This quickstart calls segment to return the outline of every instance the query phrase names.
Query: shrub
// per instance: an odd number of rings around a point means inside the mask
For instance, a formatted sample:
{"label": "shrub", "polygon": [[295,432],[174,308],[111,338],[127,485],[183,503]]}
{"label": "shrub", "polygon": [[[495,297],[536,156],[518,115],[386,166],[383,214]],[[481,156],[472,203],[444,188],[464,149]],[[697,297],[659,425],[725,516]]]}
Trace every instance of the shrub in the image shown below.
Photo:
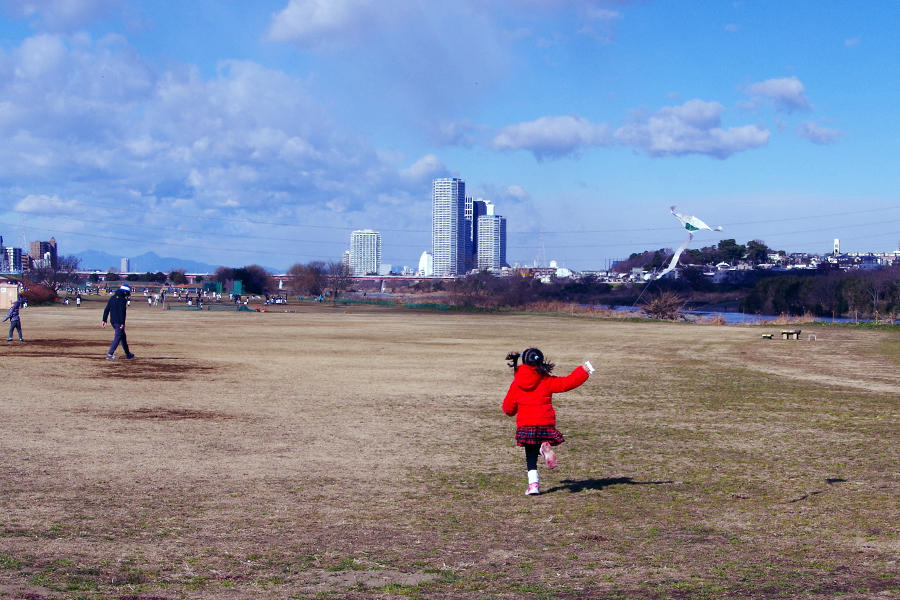
{"label": "shrub", "polygon": [[49,304],[58,299],[57,293],[51,288],[47,286],[39,284],[30,284],[22,294],[28,303],[34,305]]}

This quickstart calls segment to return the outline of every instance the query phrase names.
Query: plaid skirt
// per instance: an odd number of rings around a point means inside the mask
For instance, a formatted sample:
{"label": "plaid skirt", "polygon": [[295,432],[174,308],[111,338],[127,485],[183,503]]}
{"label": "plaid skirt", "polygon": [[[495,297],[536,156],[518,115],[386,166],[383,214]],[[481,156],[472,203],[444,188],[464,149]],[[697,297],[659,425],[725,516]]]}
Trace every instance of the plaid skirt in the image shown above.
{"label": "plaid skirt", "polygon": [[554,426],[523,426],[516,429],[515,438],[518,446],[523,446],[527,444],[534,444],[538,445],[544,442],[549,442],[553,447],[566,441],[563,436]]}

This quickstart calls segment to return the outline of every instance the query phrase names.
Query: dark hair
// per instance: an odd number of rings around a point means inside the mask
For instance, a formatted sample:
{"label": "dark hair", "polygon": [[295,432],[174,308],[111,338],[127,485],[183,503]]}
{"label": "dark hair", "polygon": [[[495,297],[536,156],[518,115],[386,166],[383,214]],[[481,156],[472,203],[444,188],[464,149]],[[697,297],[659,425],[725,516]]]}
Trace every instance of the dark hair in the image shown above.
{"label": "dark hair", "polygon": [[554,364],[545,361],[543,353],[538,348],[529,348],[520,354],[514,351],[507,354],[506,360],[512,361],[508,365],[515,370],[518,365],[518,361],[521,356],[524,365],[535,367],[538,372],[541,376],[549,376],[554,368]]}

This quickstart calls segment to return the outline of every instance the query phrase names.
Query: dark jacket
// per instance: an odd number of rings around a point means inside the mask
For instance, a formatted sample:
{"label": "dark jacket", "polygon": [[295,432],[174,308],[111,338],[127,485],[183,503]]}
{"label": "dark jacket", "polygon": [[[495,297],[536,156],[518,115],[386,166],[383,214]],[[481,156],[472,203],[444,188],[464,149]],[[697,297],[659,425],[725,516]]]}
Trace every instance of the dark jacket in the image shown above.
{"label": "dark jacket", "polygon": [[108,317],[111,324],[116,325],[125,325],[127,305],[128,298],[123,290],[116,290],[115,295],[110,298],[104,311],[102,321],[106,324]]}
{"label": "dark jacket", "polygon": [[14,302],[11,307],[7,315],[2,321],[10,320],[11,322],[20,321],[19,311],[20,307],[25,303],[21,299]]}

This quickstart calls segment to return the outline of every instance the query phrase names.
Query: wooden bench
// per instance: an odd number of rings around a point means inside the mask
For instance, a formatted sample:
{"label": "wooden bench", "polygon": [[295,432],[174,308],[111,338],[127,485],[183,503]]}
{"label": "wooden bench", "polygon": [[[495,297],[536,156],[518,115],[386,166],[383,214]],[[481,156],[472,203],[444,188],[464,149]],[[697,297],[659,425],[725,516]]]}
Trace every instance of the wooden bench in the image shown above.
{"label": "wooden bench", "polygon": [[799,335],[800,337],[801,330],[783,330],[781,333],[783,339],[795,339],[799,340]]}

